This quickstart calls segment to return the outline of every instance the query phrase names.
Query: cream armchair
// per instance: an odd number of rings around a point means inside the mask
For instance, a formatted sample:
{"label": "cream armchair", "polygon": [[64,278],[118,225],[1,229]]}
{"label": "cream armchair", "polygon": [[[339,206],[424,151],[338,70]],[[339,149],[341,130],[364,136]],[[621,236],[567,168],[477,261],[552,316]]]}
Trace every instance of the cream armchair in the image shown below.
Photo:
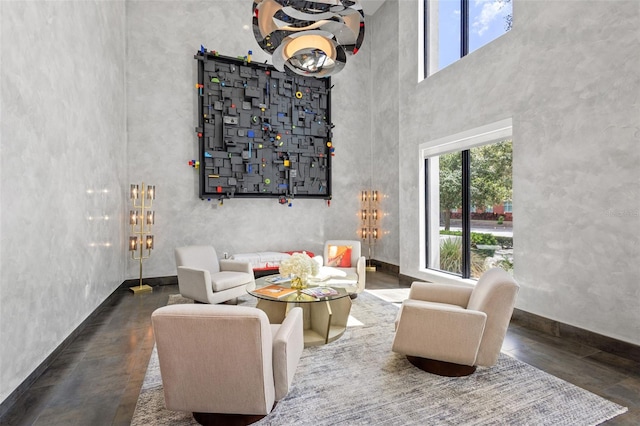
{"label": "cream armchair", "polygon": [[217,304],[236,298],[245,294],[248,286],[252,288],[256,285],[251,263],[224,259],[219,260],[213,247],[209,246],[187,246],[177,248],[175,250],[179,290],[182,296],[193,299],[202,303]]}
{"label": "cream armchair", "polygon": [[314,256],[314,260],[321,266],[319,275],[325,278],[331,278],[331,286],[352,285],[355,283],[357,293],[364,291],[366,282],[366,262],[365,257],[361,255],[361,246],[360,241],[354,240],[327,240],[324,245],[323,256]]}
{"label": "cream armchair", "polygon": [[402,303],[396,322],[396,331],[392,348],[394,352],[406,355],[411,363],[424,370],[445,376],[462,376],[472,374],[478,366],[491,366],[496,363],[512,315],[519,286],[509,274],[500,268],[492,268],[484,273],[474,287],[469,287],[419,282],[414,282],[411,287],[409,298]]}
{"label": "cream armchair", "polygon": [[166,408],[170,410],[192,412],[195,419],[201,424],[225,424],[217,421],[230,421],[229,414],[235,414],[243,416],[236,419],[251,423],[271,412],[276,402],[285,397],[289,390],[303,350],[303,313],[300,307],[291,308],[281,324],[270,324],[266,314],[257,308],[223,305],[178,304],[166,306],[155,310],[152,315],[152,323],[156,342]]}

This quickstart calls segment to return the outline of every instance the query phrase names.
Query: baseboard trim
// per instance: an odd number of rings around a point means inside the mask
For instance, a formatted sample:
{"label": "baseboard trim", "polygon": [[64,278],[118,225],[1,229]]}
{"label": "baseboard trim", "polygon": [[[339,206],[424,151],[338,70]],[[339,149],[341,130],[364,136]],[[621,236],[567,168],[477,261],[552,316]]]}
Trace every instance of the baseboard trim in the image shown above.
{"label": "baseboard trim", "polygon": [[[144,285],[148,285],[152,287],[158,286],[169,285],[178,285],[177,275],[172,275],[174,276],[157,277],[143,278],[142,283]],[[136,286],[140,284],[140,279],[130,279],[125,281],[118,287],[121,289],[128,289],[131,287]]]}
{"label": "baseboard trim", "polygon": [[640,346],[636,345],[563,323],[553,320],[531,313],[519,309],[515,309],[513,313],[511,322],[520,326],[567,340],[574,341],[636,362],[640,362]]}
{"label": "baseboard trim", "polygon": [[383,272],[398,276],[399,274],[399,266],[385,262],[374,259],[367,260],[367,266],[375,266],[377,271]]}
{"label": "baseboard trim", "polygon": [[45,358],[23,382],[18,385],[0,405],[0,424],[4,416],[18,400],[53,363],[58,356],[74,341],[93,319],[104,307],[109,305],[117,292],[122,288],[122,285],[117,288],[95,309],[87,317],[79,326],[75,329],[52,351],[50,355]]}

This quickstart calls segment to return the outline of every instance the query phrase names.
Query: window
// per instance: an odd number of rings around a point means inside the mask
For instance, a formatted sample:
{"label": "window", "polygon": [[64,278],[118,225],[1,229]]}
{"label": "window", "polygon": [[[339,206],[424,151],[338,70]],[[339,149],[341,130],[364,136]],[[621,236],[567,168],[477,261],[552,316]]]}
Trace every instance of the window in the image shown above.
{"label": "window", "polygon": [[460,50],[461,34],[460,0],[439,0],[438,14],[438,69],[441,69],[451,64],[461,58],[461,48]]}
{"label": "window", "polygon": [[[424,188],[422,206],[424,236],[421,244],[426,269],[457,275],[463,278],[477,279],[488,268],[495,266],[508,270],[513,268],[513,216],[511,212],[508,217],[493,211],[493,207],[502,204],[505,199],[512,200],[512,148],[510,120],[505,120],[473,131],[425,144],[421,147],[423,163],[422,171]],[[474,132],[476,136],[468,136]]]}
{"label": "window", "polygon": [[512,0],[425,0],[425,36],[424,45],[427,51],[425,55],[427,62],[425,69],[428,76],[444,68],[461,58],[494,40],[509,31],[512,25]]}
{"label": "window", "polygon": [[503,205],[504,207],[504,212],[507,213],[511,213],[512,211],[512,202],[510,201],[504,201]]}

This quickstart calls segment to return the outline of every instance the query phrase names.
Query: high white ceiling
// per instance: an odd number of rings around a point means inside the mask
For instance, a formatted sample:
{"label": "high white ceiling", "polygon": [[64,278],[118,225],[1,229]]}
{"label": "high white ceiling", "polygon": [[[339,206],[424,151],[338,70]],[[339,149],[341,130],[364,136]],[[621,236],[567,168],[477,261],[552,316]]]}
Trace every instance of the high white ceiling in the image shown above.
{"label": "high white ceiling", "polygon": [[386,0],[360,0],[360,2],[363,8],[365,15],[373,15],[384,2]]}

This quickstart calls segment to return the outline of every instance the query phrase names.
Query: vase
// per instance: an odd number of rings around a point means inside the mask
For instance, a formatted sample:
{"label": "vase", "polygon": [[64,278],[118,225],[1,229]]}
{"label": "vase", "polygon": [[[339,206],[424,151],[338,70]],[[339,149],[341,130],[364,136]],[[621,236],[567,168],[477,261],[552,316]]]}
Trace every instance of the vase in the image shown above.
{"label": "vase", "polygon": [[294,275],[291,282],[291,288],[293,289],[300,290],[305,289],[308,285],[308,283],[307,276],[303,275],[297,276],[299,275]]}

